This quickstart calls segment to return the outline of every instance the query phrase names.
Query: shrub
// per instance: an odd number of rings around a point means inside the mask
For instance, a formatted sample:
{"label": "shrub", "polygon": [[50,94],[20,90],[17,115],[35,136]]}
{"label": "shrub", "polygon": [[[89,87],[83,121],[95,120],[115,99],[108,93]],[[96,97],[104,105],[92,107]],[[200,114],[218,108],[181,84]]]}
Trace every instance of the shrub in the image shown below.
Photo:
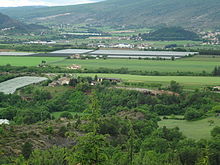
{"label": "shrub", "polygon": [[201,118],[203,115],[204,114],[195,109],[191,108],[190,108],[188,109],[187,110],[184,115],[185,119],[190,121],[193,120]]}
{"label": "shrub", "polygon": [[69,112],[64,112],[60,114],[60,118],[62,118],[73,119],[73,115]]}
{"label": "shrub", "polygon": [[220,136],[220,127],[219,126],[215,126],[217,127],[213,128],[212,132],[211,130],[211,135],[214,137]]}

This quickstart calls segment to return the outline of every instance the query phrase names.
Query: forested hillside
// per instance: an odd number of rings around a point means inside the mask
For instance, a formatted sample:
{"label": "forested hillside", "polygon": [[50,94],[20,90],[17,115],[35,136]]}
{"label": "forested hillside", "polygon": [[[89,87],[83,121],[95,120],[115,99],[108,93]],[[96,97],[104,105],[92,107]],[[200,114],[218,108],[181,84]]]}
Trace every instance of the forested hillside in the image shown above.
{"label": "forested hillside", "polygon": [[140,35],[140,37],[144,40],[199,40],[199,36],[195,33],[190,31],[188,31],[178,27],[168,27],[166,28],[162,28],[157,30],[150,33]]}
{"label": "forested hillside", "polygon": [[110,25],[129,25],[156,26],[160,25],[177,26],[181,26],[189,28],[216,28],[220,26],[219,20],[220,18],[220,14],[219,9],[220,5],[220,1],[216,0],[184,0],[186,1],[178,0],[110,0],[106,0],[106,1],[90,4],[69,6],[57,7],[30,8],[26,7],[24,11],[23,8],[18,8],[0,9],[0,11],[9,15],[14,18],[21,19],[38,21],[42,22],[42,21],[51,23],[55,21],[58,23],[86,23]]}
{"label": "forested hillside", "polygon": [[8,31],[19,32],[28,32],[40,29],[44,29],[45,27],[33,24],[29,24],[29,25],[23,23],[11,18],[8,16],[0,13],[0,30]]}

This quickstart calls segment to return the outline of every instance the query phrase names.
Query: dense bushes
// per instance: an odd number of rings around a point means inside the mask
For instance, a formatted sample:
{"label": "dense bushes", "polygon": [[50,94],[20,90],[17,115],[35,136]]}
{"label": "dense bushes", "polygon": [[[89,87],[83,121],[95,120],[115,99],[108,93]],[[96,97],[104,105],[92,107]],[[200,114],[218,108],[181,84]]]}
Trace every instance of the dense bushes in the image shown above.
{"label": "dense bushes", "polygon": [[64,112],[60,114],[60,118],[62,118],[73,119],[73,115],[69,112]]}
{"label": "dense bushes", "polygon": [[201,118],[204,114],[198,110],[192,108],[188,108],[190,109],[187,109],[184,115],[184,117],[185,119],[190,121],[191,120],[195,120]]}
{"label": "dense bushes", "polygon": [[219,126],[215,126],[217,127],[213,128],[212,132],[211,130],[211,135],[214,137],[220,136],[220,127]]}

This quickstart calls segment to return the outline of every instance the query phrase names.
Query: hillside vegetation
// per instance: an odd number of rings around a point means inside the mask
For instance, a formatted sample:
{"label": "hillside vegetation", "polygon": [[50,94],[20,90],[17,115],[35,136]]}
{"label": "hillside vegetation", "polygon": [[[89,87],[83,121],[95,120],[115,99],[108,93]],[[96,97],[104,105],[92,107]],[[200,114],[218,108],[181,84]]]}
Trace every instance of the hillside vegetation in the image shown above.
{"label": "hillside vegetation", "polygon": [[3,31],[10,31],[8,30],[15,32],[28,32],[37,30],[46,28],[44,27],[39,25],[31,24],[28,25],[11,18],[8,16],[0,13],[0,30],[3,29],[5,30]]}
{"label": "hillside vegetation", "polygon": [[189,31],[183,29],[178,27],[169,27],[165,28],[162,28],[153,32],[149,33],[143,34],[141,36],[143,40],[171,40],[169,41],[176,40],[199,40],[199,36],[196,33]]}
{"label": "hillside vegetation", "polygon": [[70,23],[88,23],[106,25],[126,25],[159,26],[163,25],[174,26],[181,26],[189,28],[218,28],[220,24],[219,25],[220,14],[219,9],[220,5],[220,1],[216,0],[184,0],[186,1],[178,0],[140,0],[136,1],[130,0],[106,0],[106,1],[90,4],[79,5],[58,7],[28,8],[29,7],[21,8],[12,8],[0,9],[0,11],[9,15],[14,18],[23,19],[31,21],[49,22]]}

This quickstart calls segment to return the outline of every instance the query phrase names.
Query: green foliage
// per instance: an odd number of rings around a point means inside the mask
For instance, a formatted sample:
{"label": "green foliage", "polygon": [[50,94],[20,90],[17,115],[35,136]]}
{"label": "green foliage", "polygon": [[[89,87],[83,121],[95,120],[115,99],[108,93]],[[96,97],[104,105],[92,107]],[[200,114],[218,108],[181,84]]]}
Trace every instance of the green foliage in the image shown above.
{"label": "green foliage", "polygon": [[64,112],[60,114],[60,118],[62,118],[73,119],[73,115],[69,112]]}
{"label": "green foliage", "polygon": [[106,147],[108,146],[108,142],[107,144],[106,140],[105,136],[101,135],[97,135],[93,133],[88,133],[88,134],[82,137],[78,138],[78,142],[76,146],[75,145],[72,154],[68,157],[69,161],[73,164],[78,164],[78,163],[86,165],[93,165],[91,164],[104,165],[106,162],[107,164],[108,157],[106,153]]}
{"label": "green foliage", "polygon": [[67,164],[66,157],[66,150],[65,148],[53,147],[49,149],[44,151],[42,150],[34,150],[28,162],[30,163],[28,164],[41,165],[65,165]]}
{"label": "green foliage", "polygon": [[220,76],[220,67],[218,66],[216,66],[212,72],[213,76]]}
{"label": "green foliage", "polygon": [[30,157],[30,156],[33,150],[33,145],[29,142],[25,142],[25,143],[22,147],[22,154],[26,160],[27,159]]}
{"label": "green foliage", "polygon": [[220,105],[216,105],[218,106],[214,106],[212,109],[212,112],[216,113],[220,113]]}
{"label": "green foliage", "polygon": [[182,92],[182,88],[184,87],[180,86],[180,84],[175,81],[171,81],[170,83],[170,87],[169,85],[168,90],[178,93],[181,93]]}
{"label": "green foliage", "polygon": [[180,160],[181,164],[189,165],[193,164],[197,164],[195,163],[197,162],[199,157],[200,157],[201,152],[200,151],[195,144],[196,143],[190,140],[186,140],[179,144],[181,145],[178,151],[178,153]]}
{"label": "green foliage", "polygon": [[36,90],[33,94],[33,100],[37,102],[38,101],[45,101],[51,99],[51,94],[49,92],[41,90]]}
{"label": "green foliage", "polygon": [[182,29],[184,28],[176,27],[165,27],[167,28],[162,28],[153,32],[152,32],[148,34],[144,34],[140,35],[141,38],[145,40],[155,40],[153,41],[162,40],[198,40],[199,38],[199,37],[196,33],[189,31]]}
{"label": "green foliage", "polygon": [[63,126],[59,128],[61,129],[58,130],[58,135],[62,136],[60,137],[65,137],[68,130],[67,127]]}
{"label": "green foliage", "polygon": [[31,124],[35,123],[39,121],[43,121],[47,119],[50,119],[51,118],[50,114],[47,110],[42,108],[43,109],[25,109],[18,111],[16,117],[15,116],[14,121],[18,124]]}
{"label": "green foliage", "polygon": [[190,120],[195,120],[201,118],[203,115],[203,113],[202,113],[198,110],[192,108],[188,108],[190,109],[187,109],[184,115],[184,118],[187,120],[192,121]]}
{"label": "green foliage", "polygon": [[217,127],[213,128],[212,132],[211,130],[211,135],[214,137],[220,136],[220,127],[219,126],[215,126]]}
{"label": "green foliage", "polygon": [[[88,97],[82,92],[79,90],[75,91],[70,95],[68,102],[69,105],[68,110],[72,112],[83,112],[86,108],[87,110],[88,104],[87,106],[88,101]],[[81,90],[82,90],[86,89],[82,87]]]}
{"label": "green foliage", "polygon": [[17,111],[15,107],[9,107],[1,109],[0,110],[0,119],[5,119],[12,120],[16,115]]}

